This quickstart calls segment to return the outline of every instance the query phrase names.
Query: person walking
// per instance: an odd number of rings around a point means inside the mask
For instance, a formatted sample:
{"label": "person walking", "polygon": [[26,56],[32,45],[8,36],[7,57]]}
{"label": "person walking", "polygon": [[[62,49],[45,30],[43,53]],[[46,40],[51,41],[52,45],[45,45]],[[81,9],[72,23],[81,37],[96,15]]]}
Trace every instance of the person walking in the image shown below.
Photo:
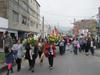
{"label": "person walking", "polygon": [[52,70],[53,68],[54,57],[56,56],[56,47],[53,42],[50,42],[49,44],[48,40],[45,45],[45,52],[44,52],[46,56],[48,59],[49,65],[49,69]]}
{"label": "person walking", "polygon": [[44,51],[44,41],[45,40],[41,39],[38,44],[38,51],[40,62],[41,65],[43,63]]}
{"label": "person walking", "polygon": [[71,44],[71,40],[70,37],[67,36],[66,41],[67,42],[66,45],[66,50],[69,51],[70,49]]}
{"label": "person walking", "polygon": [[85,52],[86,42],[86,40],[84,36],[81,40],[80,45],[81,51],[84,52]]}
{"label": "person walking", "polygon": [[10,36],[8,31],[6,31],[3,36],[4,46],[4,51],[6,56],[6,52],[8,55],[8,50],[11,50],[11,48],[13,44],[13,42],[11,36]]}
{"label": "person walking", "polygon": [[73,42],[74,52],[75,56],[76,55],[78,54],[78,50],[80,46],[79,47],[79,43],[78,38],[75,38]]}
{"label": "person walking", "polygon": [[39,51],[38,47],[39,49],[38,45],[38,41],[36,41],[34,47],[33,53],[32,56],[32,60],[31,71],[34,72],[34,70],[36,59],[38,55],[38,49]]}
{"label": "person walking", "polygon": [[91,47],[91,42],[90,37],[87,37],[86,40],[85,51],[87,57],[89,55],[90,45]]}
{"label": "person walking", "polygon": [[67,42],[65,35],[64,37],[64,48],[63,53],[65,54]]}
{"label": "person walking", "polygon": [[26,51],[25,55],[25,59],[27,59],[29,64],[29,70],[31,70],[32,60],[32,50],[30,45],[31,44],[27,42],[25,46]]}
{"label": "person walking", "polygon": [[59,43],[59,45],[60,55],[63,55],[64,53],[64,42],[63,38],[62,38]]}
{"label": "person walking", "polygon": [[13,68],[14,56],[13,52],[10,50],[8,49],[10,48],[6,48],[6,53],[5,57],[7,66],[7,75],[10,75],[10,72],[13,73]]}
{"label": "person walking", "polygon": [[18,73],[21,69],[21,64],[22,58],[24,55],[23,49],[23,45],[21,43],[20,39],[15,42],[17,43],[13,45],[12,50],[16,52],[16,56],[15,54],[16,57],[15,60],[16,58],[17,68]]}
{"label": "person walking", "polygon": [[35,41],[33,39],[33,34],[32,33],[28,33],[27,38],[25,39],[23,44],[24,44],[26,51],[25,55],[25,59],[27,59],[29,64],[29,71],[33,70],[32,69],[32,58],[34,47],[34,43]]}
{"label": "person walking", "polygon": [[94,56],[94,52],[96,44],[95,45],[95,40],[91,37],[90,47],[90,51],[93,56]]}
{"label": "person walking", "polygon": [[[12,73],[13,71],[13,67],[12,69],[13,65],[12,67],[13,63],[13,51],[12,53],[11,48],[13,44],[13,43],[12,39],[8,31],[5,31],[5,32],[2,38],[3,40],[4,50],[6,62],[8,65],[8,70],[7,75],[9,75],[9,73],[10,69]],[[9,64],[11,67],[12,68],[9,68]]]}

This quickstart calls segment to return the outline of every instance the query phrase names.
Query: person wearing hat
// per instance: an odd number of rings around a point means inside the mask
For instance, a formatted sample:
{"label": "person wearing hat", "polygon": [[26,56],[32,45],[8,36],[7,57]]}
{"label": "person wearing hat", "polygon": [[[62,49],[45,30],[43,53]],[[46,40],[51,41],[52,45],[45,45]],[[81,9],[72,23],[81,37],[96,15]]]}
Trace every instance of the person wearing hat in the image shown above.
{"label": "person wearing hat", "polygon": [[6,56],[6,54],[9,49],[10,51],[13,44],[12,38],[11,37],[8,32],[9,31],[6,31],[3,36],[4,46],[4,51]]}
{"label": "person wearing hat", "polygon": [[[12,73],[13,73],[13,69],[11,65],[13,64],[13,52],[11,50],[13,43],[12,39],[8,32],[9,31],[5,31],[4,35],[3,36],[4,46],[4,50],[6,62],[8,66],[8,68],[7,75],[9,75],[9,74],[10,69]],[[9,67],[10,64],[10,68]]]}

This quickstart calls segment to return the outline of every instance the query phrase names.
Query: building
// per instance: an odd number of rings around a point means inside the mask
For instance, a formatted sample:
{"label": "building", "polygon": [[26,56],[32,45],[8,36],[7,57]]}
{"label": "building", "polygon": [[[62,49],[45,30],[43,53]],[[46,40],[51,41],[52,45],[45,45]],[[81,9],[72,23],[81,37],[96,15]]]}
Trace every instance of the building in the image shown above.
{"label": "building", "polygon": [[23,37],[25,33],[30,32],[39,33],[41,29],[42,25],[41,27],[40,20],[40,6],[38,2],[36,1],[38,0],[0,0],[0,17],[1,17],[8,20],[8,26],[6,29],[5,27],[3,28],[2,29],[0,24],[0,29],[7,30],[10,32],[11,32],[11,36],[13,37],[16,36],[21,38]]}
{"label": "building", "polygon": [[96,26],[97,28],[97,21],[94,19],[82,19],[84,20],[76,21],[74,24],[74,32],[78,34],[81,33],[78,31],[86,30],[87,32],[87,30],[92,33],[95,34],[97,31]]}
{"label": "building", "polygon": [[97,23],[98,23],[97,28],[97,47],[100,48],[100,8],[99,6],[98,10]]}
{"label": "building", "polygon": [[40,23],[40,7],[39,3],[35,0],[0,0],[0,17],[2,17],[8,19],[8,24],[9,22],[8,27],[8,29],[17,31],[22,32],[28,32],[30,31],[35,32],[39,32],[39,29],[40,25],[39,27]]}
{"label": "building", "polygon": [[[51,29],[52,29],[50,25],[45,24],[44,27],[44,37],[45,37],[51,33]],[[41,30],[41,36],[43,34]]]}
{"label": "building", "polygon": [[100,37],[100,8],[99,6],[98,11],[97,19],[98,27],[97,25],[98,32],[97,32],[99,35]]}

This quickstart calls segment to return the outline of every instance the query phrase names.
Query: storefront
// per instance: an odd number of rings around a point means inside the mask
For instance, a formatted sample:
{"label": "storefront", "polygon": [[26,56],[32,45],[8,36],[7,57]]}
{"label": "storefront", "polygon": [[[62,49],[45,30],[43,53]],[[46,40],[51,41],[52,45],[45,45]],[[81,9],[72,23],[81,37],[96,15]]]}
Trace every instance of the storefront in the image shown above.
{"label": "storefront", "polygon": [[4,31],[8,31],[10,35],[13,39],[16,38],[18,38],[18,32],[14,30],[8,29],[0,28],[0,53],[3,49],[3,34],[6,32]]}

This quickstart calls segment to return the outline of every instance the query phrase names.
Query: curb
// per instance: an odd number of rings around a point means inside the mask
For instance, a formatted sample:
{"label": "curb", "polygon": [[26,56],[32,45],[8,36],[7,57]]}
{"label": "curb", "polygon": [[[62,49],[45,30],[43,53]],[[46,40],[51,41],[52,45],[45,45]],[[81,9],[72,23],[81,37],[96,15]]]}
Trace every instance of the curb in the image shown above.
{"label": "curb", "polygon": [[[4,65],[0,67],[0,74],[5,73],[3,72],[7,71],[7,64],[4,64]],[[14,62],[13,66],[17,65],[15,64]]]}
{"label": "curb", "polygon": [[1,74],[7,70],[7,65],[5,63],[4,65],[0,67],[0,74]]}

